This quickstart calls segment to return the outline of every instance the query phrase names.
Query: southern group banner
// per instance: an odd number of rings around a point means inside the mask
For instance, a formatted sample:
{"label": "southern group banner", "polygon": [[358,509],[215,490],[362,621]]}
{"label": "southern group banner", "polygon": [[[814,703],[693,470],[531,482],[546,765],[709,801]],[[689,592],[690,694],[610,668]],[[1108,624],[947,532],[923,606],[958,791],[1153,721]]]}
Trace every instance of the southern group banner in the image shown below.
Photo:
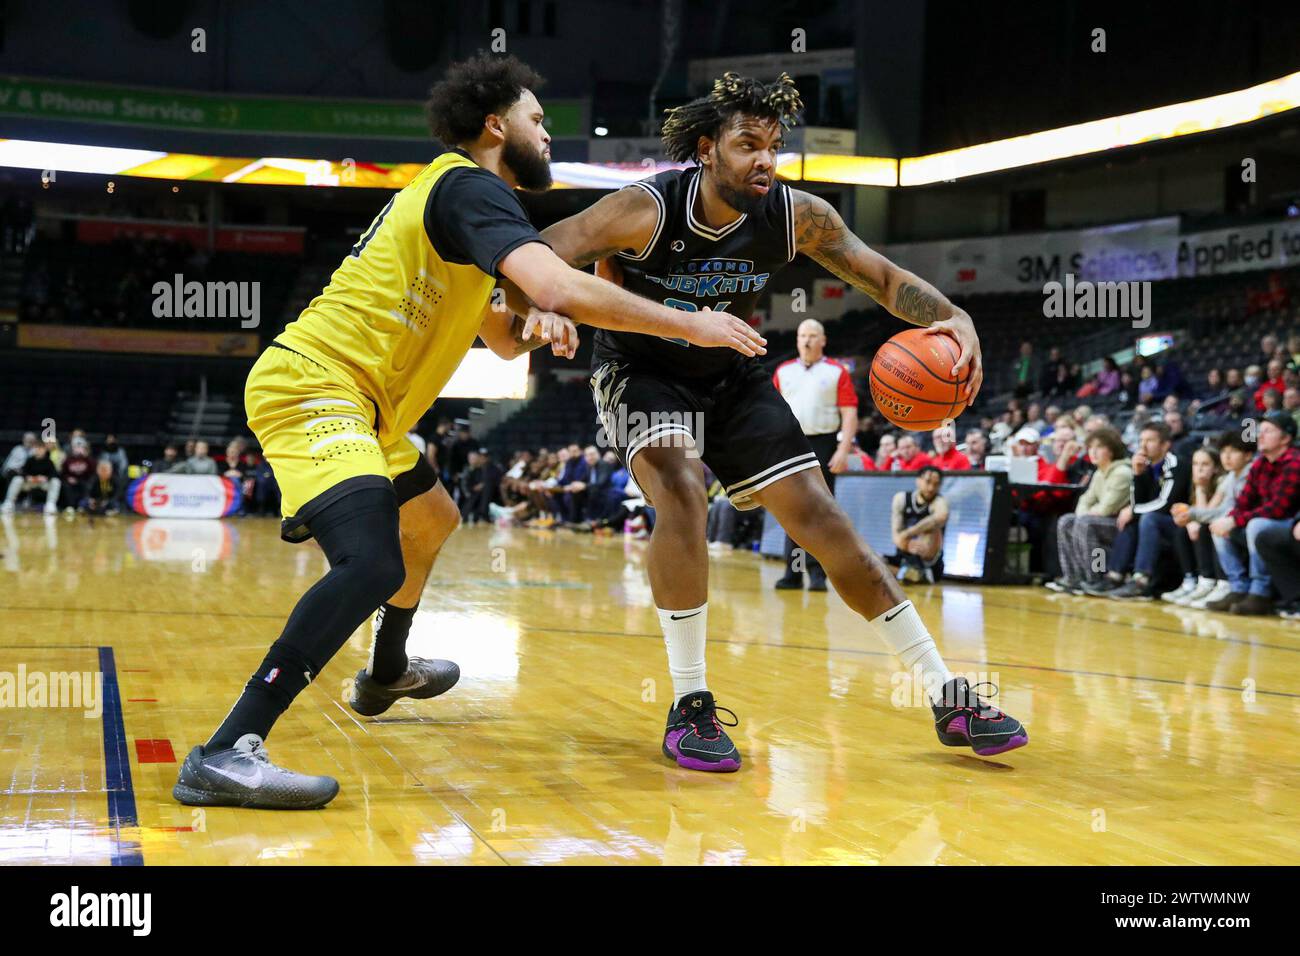
{"label": "southern group banner", "polygon": [[241,492],[237,484],[226,477],[162,473],[148,475],[134,480],[127,488],[127,501],[136,513],[152,517],[217,519],[237,512],[242,502]]}
{"label": "southern group banner", "polygon": [[1300,263],[1300,218],[1219,230],[1180,234],[1176,216],[1094,228],[944,241],[889,245],[884,252],[889,258],[932,282],[945,293],[965,294],[998,292],[1041,291],[1046,282],[1062,281],[1068,272],[1080,281],[1145,281],[1285,267]]}

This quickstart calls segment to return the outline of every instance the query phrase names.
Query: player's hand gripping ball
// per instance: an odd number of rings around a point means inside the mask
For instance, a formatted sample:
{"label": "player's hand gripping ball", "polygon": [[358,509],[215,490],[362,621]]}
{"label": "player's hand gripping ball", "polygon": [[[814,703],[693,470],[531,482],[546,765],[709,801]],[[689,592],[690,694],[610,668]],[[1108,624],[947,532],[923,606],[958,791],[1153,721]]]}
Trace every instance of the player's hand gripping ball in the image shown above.
{"label": "player's hand gripping ball", "polygon": [[953,375],[952,368],[960,356],[960,348],[955,338],[946,333],[934,334],[919,327],[898,332],[878,350],[871,366],[869,380],[870,393],[877,408],[891,423],[911,431],[926,431],[957,418],[968,404],[962,395],[970,375],[969,365],[958,375]]}

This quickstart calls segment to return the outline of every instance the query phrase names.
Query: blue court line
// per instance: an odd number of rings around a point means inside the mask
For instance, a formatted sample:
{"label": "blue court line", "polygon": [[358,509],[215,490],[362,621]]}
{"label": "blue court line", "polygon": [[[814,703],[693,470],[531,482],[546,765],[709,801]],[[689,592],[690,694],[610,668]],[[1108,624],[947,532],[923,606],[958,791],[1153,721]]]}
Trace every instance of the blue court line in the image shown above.
{"label": "blue court line", "polygon": [[136,841],[123,842],[122,828],[138,828],[138,819],[130,769],[129,743],[126,737],[113,649],[102,645],[98,649],[100,670],[103,675],[103,706],[102,713],[105,771],[109,825],[113,835],[112,866],[140,866],[144,864],[140,843]]}

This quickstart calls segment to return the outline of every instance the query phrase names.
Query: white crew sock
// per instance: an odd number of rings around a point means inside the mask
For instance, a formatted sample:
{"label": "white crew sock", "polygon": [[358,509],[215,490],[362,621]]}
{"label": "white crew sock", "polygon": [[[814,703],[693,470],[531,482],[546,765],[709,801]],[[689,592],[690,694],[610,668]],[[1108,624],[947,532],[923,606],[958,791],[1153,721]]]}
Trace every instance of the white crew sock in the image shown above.
{"label": "white crew sock", "polygon": [[674,691],[674,706],[685,694],[707,689],[705,656],[708,606],[707,602],[698,608],[669,610],[657,609],[667,649],[670,673]]}
{"label": "white crew sock", "polygon": [[869,622],[881,639],[898,658],[909,674],[919,668],[923,685],[932,703],[939,703],[942,699],[942,688],[952,678],[929,632],[910,601],[905,601]]}

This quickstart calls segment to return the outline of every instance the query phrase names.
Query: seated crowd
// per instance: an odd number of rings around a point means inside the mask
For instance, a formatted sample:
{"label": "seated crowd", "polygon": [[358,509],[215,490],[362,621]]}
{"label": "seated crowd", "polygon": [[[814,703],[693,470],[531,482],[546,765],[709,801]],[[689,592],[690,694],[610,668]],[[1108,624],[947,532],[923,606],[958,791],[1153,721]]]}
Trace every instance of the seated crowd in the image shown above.
{"label": "seated crowd", "polygon": [[242,438],[232,439],[220,464],[210,456],[208,442],[190,439],[183,447],[168,443],[159,459],[131,464],[126,451],[110,433],[95,453],[84,428],[72,430],[66,449],[54,436],[42,442],[34,432],[25,433],[20,443],[12,448],[0,467],[0,487],[4,493],[0,514],[13,514],[20,506],[41,507],[46,515],[78,513],[111,516],[130,509],[125,499],[131,478],[149,474],[222,475],[236,482],[242,493],[240,515],[279,515],[279,490],[268,462]]}

